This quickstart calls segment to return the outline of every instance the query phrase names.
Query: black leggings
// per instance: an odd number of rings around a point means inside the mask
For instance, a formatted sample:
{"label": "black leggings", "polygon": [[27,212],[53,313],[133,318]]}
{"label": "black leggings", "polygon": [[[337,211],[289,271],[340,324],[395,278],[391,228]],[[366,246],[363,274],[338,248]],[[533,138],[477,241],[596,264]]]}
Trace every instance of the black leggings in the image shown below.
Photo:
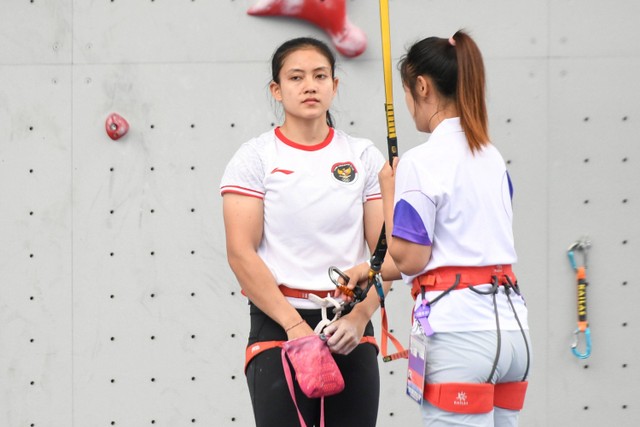
{"label": "black leggings", "polygon": [[[325,423],[327,427],[372,427],[376,425],[379,396],[379,376],[377,356],[377,349],[371,343],[359,344],[349,355],[333,355],[345,381],[345,388],[341,393],[325,398]],[[288,388],[283,369],[280,347],[264,351],[252,359],[246,370],[247,381],[257,427],[292,427],[300,425],[296,409]],[[249,345],[261,341],[287,341],[287,335],[280,326],[255,306],[250,304],[251,326],[249,337]],[[294,380],[297,403],[308,427],[319,426],[320,420],[320,399],[306,398]],[[321,320],[321,310],[297,310],[312,328]],[[365,330],[364,336],[373,336],[373,327],[370,321]]]}

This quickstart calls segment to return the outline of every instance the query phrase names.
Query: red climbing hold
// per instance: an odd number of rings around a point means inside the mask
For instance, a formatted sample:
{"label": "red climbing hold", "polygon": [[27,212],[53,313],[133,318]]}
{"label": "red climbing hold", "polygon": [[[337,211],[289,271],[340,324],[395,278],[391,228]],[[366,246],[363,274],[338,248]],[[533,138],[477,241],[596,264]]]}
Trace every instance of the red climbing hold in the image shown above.
{"label": "red climbing hold", "polygon": [[336,48],[340,53],[348,57],[355,57],[364,52],[367,43],[365,33],[358,27],[352,24],[347,17],[345,0],[258,0],[258,2],[247,11],[248,15],[265,16],[284,16],[297,18],[309,21],[327,32]]}
{"label": "red climbing hold", "polygon": [[116,113],[111,113],[107,118],[105,124],[106,131],[109,137],[113,140],[117,140],[123,136],[128,132],[129,128],[129,123],[122,117]]}

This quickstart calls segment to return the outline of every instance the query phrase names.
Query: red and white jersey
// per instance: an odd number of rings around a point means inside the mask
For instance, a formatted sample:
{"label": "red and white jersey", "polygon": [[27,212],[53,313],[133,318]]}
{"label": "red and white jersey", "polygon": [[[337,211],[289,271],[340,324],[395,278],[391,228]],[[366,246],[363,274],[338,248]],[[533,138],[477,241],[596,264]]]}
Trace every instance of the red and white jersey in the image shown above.
{"label": "red and white jersey", "polygon": [[[352,137],[341,131],[332,129],[324,141],[316,146],[304,146],[288,140],[277,127],[243,144],[228,163],[221,182],[221,194],[234,193],[262,199],[264,203],[264,230],[258,253],[272,272],[277,283],[298,289],[333,290],[336,286],[330,281],[328,270],[330,266],[346,269],[369,258],[370,254],[364,237],[363,208],[365,202],[381,198],[378,180],[378,174],[385,160],[381,153],[370,140]],[[318,308],[307,300],[289,299],[296,308]]]}

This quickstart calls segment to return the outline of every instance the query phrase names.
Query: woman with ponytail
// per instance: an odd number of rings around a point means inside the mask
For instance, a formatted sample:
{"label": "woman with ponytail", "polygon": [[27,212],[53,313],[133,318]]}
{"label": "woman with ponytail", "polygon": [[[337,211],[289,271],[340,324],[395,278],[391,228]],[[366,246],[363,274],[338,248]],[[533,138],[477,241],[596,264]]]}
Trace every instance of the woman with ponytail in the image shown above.
{"label": "woman with ponytail", "polygon": [[[450,38],[428,37],[411,46],[399,64],[408,109],[418,130],[431,135],[426,142],[406,152],[392,168],[387,164],[379,174],[382,194],[389,254],[401,272],[405,282],[411,285],[415,303],[409,369],[424,375],[425,382],[419,383],[409,374],[409,385],[420,402],[425,426],[516,426],[524,398],[531,358],[526,306],[511,266],[517,261],[512,228],[512,203],[513,187],[502,156],[491,142],[488,133],[484,68],[482,56],[475,42],[462,30]],[[420,356],[421,345],[425,350],[424,357]]]}

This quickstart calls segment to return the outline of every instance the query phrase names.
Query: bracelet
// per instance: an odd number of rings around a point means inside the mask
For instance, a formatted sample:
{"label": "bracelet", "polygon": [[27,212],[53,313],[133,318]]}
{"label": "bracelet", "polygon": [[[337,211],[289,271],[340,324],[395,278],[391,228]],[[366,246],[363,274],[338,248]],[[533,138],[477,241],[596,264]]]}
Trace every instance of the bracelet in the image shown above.
{"label": "bracelet", "polygon": [[287,332],[296,327],[300,325],[306,321],[303,319],[300,320],[300,321],[289,327],[285,329],[285,332]]}

